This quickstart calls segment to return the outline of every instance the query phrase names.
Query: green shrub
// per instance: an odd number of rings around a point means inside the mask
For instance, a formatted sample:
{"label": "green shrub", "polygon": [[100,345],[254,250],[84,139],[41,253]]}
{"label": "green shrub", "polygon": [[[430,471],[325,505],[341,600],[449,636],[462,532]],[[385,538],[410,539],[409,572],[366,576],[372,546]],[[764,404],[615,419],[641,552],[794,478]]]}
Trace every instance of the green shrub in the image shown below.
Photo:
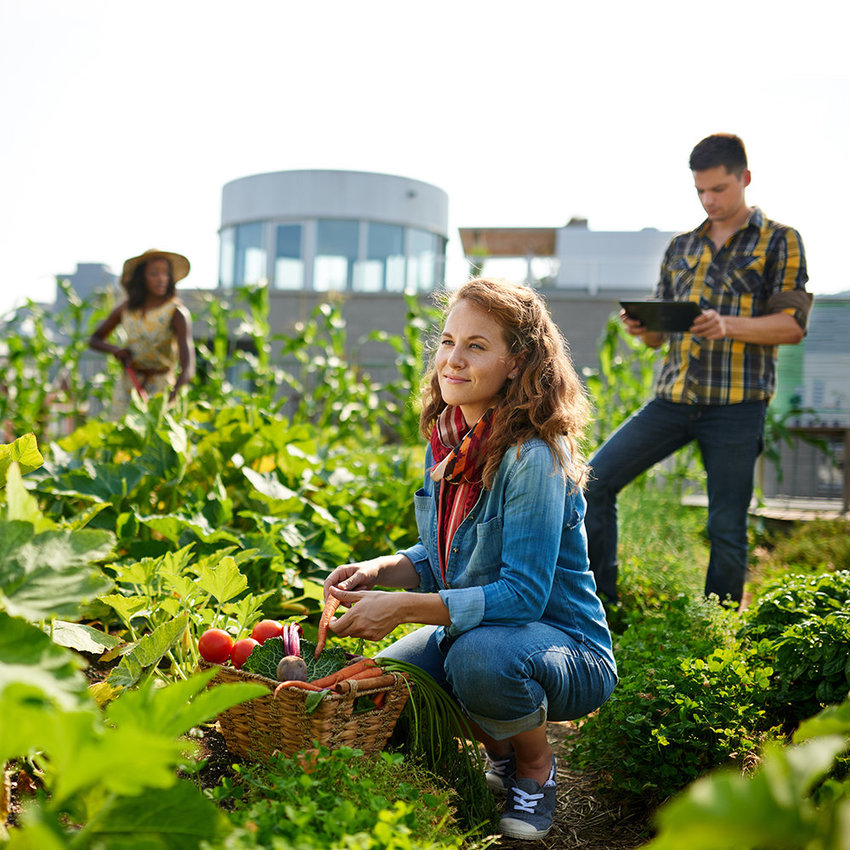
{"label": "green shrub", "polygon": [[367,757],[357,750],[342,748],[332,751],[322,748],[293,758],[276,760],[268,768],[246,765],[236,766],[237,780],[227,780],[212,792],[219,804],[233,807],[229,817],[236,830],[220,846],[233,850],[237,848],[297,848],[304,850],[335,848],[419,850],[462,846],[460,834],[453,826],[447,800],[448,791],[433,778],[421,774],[398,754],[381,753]]}
{"label": "green shrub", "polygon": [[840,702],[850,689],[850,571],[839,571],[817,575],[793,575],[776,578],[765,586],[756,602],[746,611],[740,635],[756,645],[762,658],[773,667],[770,707],[775,721],[791,729],[802,719],[812,715],[825,705]]}
{"label": "green shrub", "polygon": [[581,768],[603,770],[614,787],[657,802],[669,796],[712,767],[732,761],[742,765],[768,735],[763,703],[770,670],[763,667],[754,652],[742,646],[734,636],[736,615],[713,602],[679,597],[664,610],[633,619],[614,649],[620,673],[620,682],[607,703],[583,725],[574,753]]}

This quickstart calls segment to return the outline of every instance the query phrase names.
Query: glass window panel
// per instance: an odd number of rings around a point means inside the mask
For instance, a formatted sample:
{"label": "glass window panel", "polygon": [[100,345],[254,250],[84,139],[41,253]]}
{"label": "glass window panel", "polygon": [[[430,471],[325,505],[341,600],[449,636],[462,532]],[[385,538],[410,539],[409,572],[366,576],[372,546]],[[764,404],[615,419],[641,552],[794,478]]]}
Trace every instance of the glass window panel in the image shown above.
{"label": "glass window panel", "polygon": [[233,288],[234,282],[235,235],[232,227],[222,229],[220,236],[220,254],[219,277],[219,284],[222,288],[229,289]]}
{"label": "glass window panel", "polygon": [[304,283],[304,266],[301,254],[302,225],[279,225],[276,229],[276,240],[274,274],[274,288],[292,290],[303,289]]}
{"label": "glass window panel", "polygon": [[264,222],[253,222],[236,226],[235,252],[236,257],[235,268],[235,285],[256,283],[266,277],[266,251],[263,245],[263,238]]}
{"label": "glass window panel", "polygon": [[379,291],[383,290],[402,291],[404,286],[404,229],[400,226],[369,222],[367,234],[367,261],[359,264],[355,274],[354,287],[361,291]]}
{"label": "glass window panel", "polygon": [[318,220],[317,225],[317,243],[314,267],[314,289],[320,291],[352,289],[354,267],[358,254],[358,241],[359,225],[358,221],[342,220]]}
{"label": "glass window panel", "polygon": [[438,285],[438,276],[439,238],[434,234],[410,228],[409,235],[409,251],[407,285],[410,290],[417,291],[431,291]]}

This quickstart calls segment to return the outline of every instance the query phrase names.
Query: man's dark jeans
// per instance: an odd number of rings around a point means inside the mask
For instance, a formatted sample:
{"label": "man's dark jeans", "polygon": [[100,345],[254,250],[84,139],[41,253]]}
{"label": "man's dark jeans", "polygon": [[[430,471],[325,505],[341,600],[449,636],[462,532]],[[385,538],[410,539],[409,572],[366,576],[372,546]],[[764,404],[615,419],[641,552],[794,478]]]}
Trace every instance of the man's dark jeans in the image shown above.
{"label": "man's dark jeans", "polygon": [[[590,562],[601,597],[608,603],[617,601],[617,493],[641,473],[693,440],[697,441],[707,475],[708,504],[708,533],[711,549],[705,587],[706,595],[714,593],[722,600],[728,596],[737,603],[741,600],[746,573],[748,554],[747,530],[748,508],[752,495],[755,462],[762,448],[766,401],[759,401],[717,406],[680,404],[656,398],[649,402],[622,425],[598,450],[590,460],[591,474],[587,493],[586,527]],[[651,553],[647,553],[647,562],[651,564]]]}

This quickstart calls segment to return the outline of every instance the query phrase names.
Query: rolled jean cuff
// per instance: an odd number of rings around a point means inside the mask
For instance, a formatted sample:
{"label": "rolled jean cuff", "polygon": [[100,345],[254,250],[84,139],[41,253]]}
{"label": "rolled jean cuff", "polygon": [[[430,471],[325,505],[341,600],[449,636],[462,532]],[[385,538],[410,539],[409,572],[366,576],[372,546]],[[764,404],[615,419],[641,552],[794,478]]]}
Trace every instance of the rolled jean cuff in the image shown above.
{"label": "rolled jean cuff", "polygon": [[487,734],[496,740],[504,740],[519,734],[539,727],[547,722],[547,701],[544,696],[543,703],[533,712],[523,717],[507,720],[500,720],[483,717],[467,711],[468,716]]}

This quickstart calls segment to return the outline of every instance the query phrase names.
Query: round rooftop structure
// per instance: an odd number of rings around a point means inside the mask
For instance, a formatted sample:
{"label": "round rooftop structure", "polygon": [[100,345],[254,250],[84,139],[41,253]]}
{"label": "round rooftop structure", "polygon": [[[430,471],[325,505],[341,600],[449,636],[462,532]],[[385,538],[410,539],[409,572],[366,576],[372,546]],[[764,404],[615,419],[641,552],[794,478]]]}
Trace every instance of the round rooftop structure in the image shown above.
{"label": "round rooftop structure", "polygon": [[399,176],[362,172],[323,170],[297,170],[247,176],[225,184],[222,192],[219,285],[226,288],[268,280],[272,288],[283,290],[380,292],[427,291],[443,285],[448,231],[448,196],[442,189],[423,182]]}

